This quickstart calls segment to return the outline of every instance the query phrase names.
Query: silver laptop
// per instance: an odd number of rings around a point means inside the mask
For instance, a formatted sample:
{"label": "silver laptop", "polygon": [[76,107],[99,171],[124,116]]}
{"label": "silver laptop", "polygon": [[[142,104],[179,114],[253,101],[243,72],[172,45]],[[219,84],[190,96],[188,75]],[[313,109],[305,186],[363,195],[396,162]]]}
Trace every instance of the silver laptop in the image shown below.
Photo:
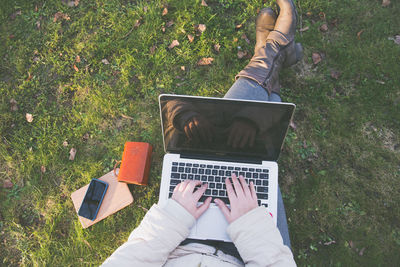
{"label": "silver laptop", "polygon": [[[243,175],[247,182],[253,181],[256,188],[259,205],[265,206],[277,224],[278,167],[277,162],[296,105],[289,103],[254,101],[219,98],[172,95],[164,94],[159,96],[160,113],[165,153],[164,157],[159,198],[159,204],[165,203],[171,196],[176,185],[185,180],[199,180],[208,184],[208,188],[201,199],[200,203],[209,196],[223,200],[229,207],[229,202],[226,192],[225,179],[230,178],[232,174]],[[231,242],[226,230],[228,223],[218,207],[212,202],[209,209],[200,217],[192,228],[188,238],[207,240],[218,240]]]}

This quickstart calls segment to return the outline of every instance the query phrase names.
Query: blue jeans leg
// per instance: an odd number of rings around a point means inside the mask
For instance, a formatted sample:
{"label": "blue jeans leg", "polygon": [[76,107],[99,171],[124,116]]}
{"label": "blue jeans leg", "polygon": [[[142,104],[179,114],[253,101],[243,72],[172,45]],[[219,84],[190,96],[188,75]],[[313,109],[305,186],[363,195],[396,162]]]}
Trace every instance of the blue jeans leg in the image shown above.
{"label": "blue jeans leg", "polygon": [[[232,86],[229,90],[225,95],[224,98],[240,99],[251,100],[266,101],[273,102],[281,102],[281,98],[278,94],[272,93],[270,96],[267,91],[256,82],[252,80],[245,78],[239,78]],[[291,249],[287,220],[283,201],[280,189],[278,186],[278,207],[277,222],[277,226],[281,234],[283,239],[283,243]]]}

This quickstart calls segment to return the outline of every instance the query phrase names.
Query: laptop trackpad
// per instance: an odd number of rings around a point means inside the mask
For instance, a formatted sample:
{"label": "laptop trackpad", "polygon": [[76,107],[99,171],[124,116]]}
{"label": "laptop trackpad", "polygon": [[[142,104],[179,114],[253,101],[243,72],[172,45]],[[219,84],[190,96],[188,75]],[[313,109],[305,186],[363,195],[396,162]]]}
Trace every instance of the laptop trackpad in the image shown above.
{"label": "laptop trackpad", "polygon": [[231,242],[231,241],[226,231],[228,224],[224,216],[217,206],[213,205],[210,205],[209,209],[199,218],[196,224],[193,228],[191,233],[190,238],[205,239],[222,240]]}

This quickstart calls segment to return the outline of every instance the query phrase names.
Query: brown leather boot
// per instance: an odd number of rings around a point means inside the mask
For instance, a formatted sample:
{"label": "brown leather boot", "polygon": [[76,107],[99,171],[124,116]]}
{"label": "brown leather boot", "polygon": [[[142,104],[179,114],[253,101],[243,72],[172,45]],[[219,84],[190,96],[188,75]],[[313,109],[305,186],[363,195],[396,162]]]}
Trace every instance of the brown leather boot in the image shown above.
{"label": "brown leather boot", "polygon": [[269,33],[274,29],[277,16],[275,12],[270,8],[264,8],[262,9],[261,9],[257,17],[256,22],[256,40],[255,51],[259,48],[265,46]]}
{"label": "brown leather boot", "polygon": [[257,82],[268,91],[269,94],[274,93],[280,94],[279,85],[275,86],[279,78],[279,72],[283,65],[288,54],[287,51],[295,51],[294,38],[296,26],[296,13],[294,3],[290,0],[277,0],[277,3],[280,9],[280,12],[275,25],[274,30],[269,32],[265,45],[256,48],[254,55],[248,64],[235,78],[245,77],[253,80]]}

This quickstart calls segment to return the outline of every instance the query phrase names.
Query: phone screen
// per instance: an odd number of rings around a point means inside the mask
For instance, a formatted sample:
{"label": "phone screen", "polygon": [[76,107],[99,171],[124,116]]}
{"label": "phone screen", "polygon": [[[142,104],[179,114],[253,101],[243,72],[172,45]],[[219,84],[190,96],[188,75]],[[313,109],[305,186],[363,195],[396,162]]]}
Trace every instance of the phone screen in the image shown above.
{"label": "phone screen", "polygon": [[81,216],[91,220],[95,220],[96,217],[101,204],[108,186],[109,185],[105,182],[101,181],[97,179],[92,179],[87,190],[84,198],[78,213]]}

